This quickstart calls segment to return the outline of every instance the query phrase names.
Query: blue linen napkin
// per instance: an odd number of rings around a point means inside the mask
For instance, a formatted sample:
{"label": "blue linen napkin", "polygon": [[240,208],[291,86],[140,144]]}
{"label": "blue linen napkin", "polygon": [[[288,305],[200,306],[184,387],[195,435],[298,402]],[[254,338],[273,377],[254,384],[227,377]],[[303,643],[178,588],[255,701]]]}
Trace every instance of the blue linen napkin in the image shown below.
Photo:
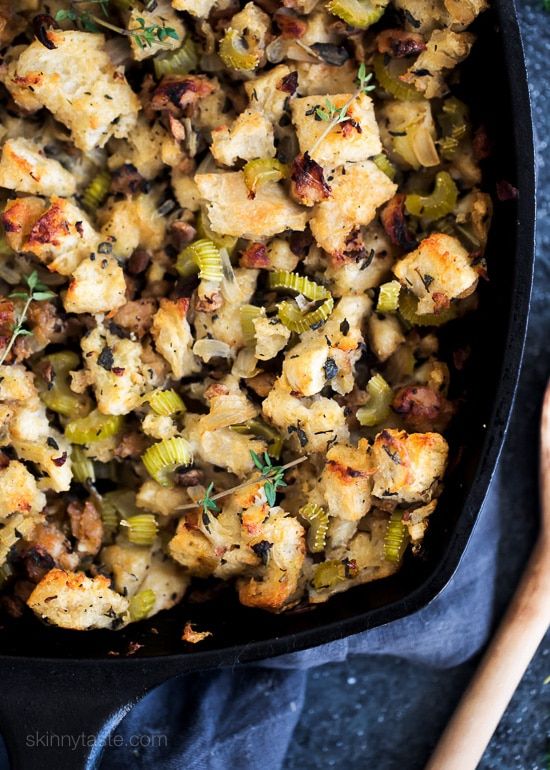
{"label": "blue linen napkin", "polygon": [[103,770],[143,770],[155,767],[165,770],[280,770],[303,705],[308,669],[325,663],[344,661],[350,654],[392,655],[439,668],[455,666],[472,656],[485,642],[491,625],[500,520],[498,475],[494,480],[472,536],[457,571],[447,586],[431,604],[412,616],[326,645],[237,668],[180,677],[157,688],[134,708],[117,729],[119,740],[107,748],[101,766]]}

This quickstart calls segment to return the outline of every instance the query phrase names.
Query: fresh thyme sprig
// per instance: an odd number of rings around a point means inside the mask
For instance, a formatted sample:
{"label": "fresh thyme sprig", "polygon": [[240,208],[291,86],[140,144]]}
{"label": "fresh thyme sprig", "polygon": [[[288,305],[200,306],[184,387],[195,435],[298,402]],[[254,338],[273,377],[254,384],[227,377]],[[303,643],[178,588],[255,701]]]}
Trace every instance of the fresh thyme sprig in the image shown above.
{"label": "fresh thyme sprig", "polygon": [[272,507],[275,506],[277,490],[280,487],[288,486],[284,480],[284,471],[282,466],[273,466],[272,461],[268,453],[264,451],[264,459],[263,463],[258,454],[251,450],[250,453],[255,466],[260,470],[262,479],[266,479],[264,486],[264,490],[268,504]]}
{"label": "fresh thyme sprig", "polygon": [[203,508],[203,514],[208,515],[209,511],[216,513],[220,511],[219,507],[211,496],[214,489],[214,485],[212,481],[207,488],[205,492],[204,497],[197,502]]}
{"label": "fresh thyme sprig", "polygon": [[108,29],[118,34],[132,38],[141,49],[146,48],[158,43],[163,43],[169,38],[179,41],[179,36],[174,28],[158,24],[146,25],[144,18],[139,17],[135,20],[138,26],[128,29],[119,26],[108,20],[108,0],[97,0],[106,18],[101,17],[88,11],[75,10],[74,6],[79,4],[83,0],[72,0],[70,9],[60,9],[55,16],[55,22],[70,21],[78,22],[84,31],[99,33],[101,27]]}
{"label": "fresh thyme sprig", "polygon": [[327,98],[325,100],[325,107],[318,106],[315,110],[315,117],[329,124],[307,152],[311,156],[335,126],[349,120],[349,116],[348,111],[353,102],[363,93],[367,93],[375,89],[375,86],[370,84],[372,77],[372,72],[367,73],[365,64],[361,63],[358,70],[356,79],[359,86],[349,99],[340,108],[336,107],[332,101]]}
{"label": "fresh thyme sprig", "polygon": [[56,295],[39,281],[37,272],[33,271],[30,275],[25,277],[25,281],[28,287],[28,291],[24,292],[14,292],[9,295],[9,299],[17,299],[26,300],[22,310],[19,314],[7,346],[2,353],[0,357],[0,366],[4,363],[18,337],[32,335],[31,331],[24,328],[26,318],[31,302],[36,301],[44,301],[52,298]]}
{"label": "fresh thyme sprig", "polygon": [[308,457],[300,457],[282,466],[272,466],[270,455],[264,454],[265,462],[262,461],[255,452],[251,451],[251,456],[256,467],[261,471],[261,475],[260,479],[256,478],[249,479],[235,486],[214,495],[211,494],[214,488],[212,482],[208,487],[203,498],[196,503],[187,504],[176,508],[180,511],[191,510],[195,509],[199,506],[202,507],[203,513],[207,513],[209,510],[214,511],[211,505],[216,505],[215,501],[227,496],[235,492],[264,480],[265,481],[264,488],[267,500],[271,507],[275,504],[276,491],[279,487],[286,486],[284,479],[284,472],[289,469],[304,462]]}

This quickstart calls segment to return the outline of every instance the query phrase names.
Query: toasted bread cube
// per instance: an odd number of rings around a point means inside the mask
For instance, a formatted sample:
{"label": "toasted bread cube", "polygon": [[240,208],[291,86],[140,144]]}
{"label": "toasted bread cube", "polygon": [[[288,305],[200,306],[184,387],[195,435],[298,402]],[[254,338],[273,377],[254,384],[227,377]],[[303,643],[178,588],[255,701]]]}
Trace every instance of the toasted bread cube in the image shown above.
{"label": "toasted bread cube", "polygon": [[351,521],[357,521],[367,514],[371,505],[371,498],[373,466],[369,451],[368,440],[361,439],[357,448],[341,444],[337,444],[331,447],[327,453],[326,460],[321,479],[321,484],[330,515],[339,518]]}
{"label": "toasted bread cube", "polygon": [[470,32],[454,32],[448,29],[433,31],[427,43],[426,49],[422,51],[411,67],[402,77],[403,81],[412,85],[428,99],[441,97],[448,93],[449,89],[445,81],[445,75],[468,56],[476,37]]}
{"label": "toasted bread cube", "polygon": [[281,64],[266,72],[262,73],[243,84],[248,97],[251,109],[259,111],[267,120],[274,124],[278,122],[283,114],[286,101],[290,97],[289,91],[284,89],[284,81],[292,72],[291,68],[285,64]]}
{"label": "toasted bread cube", "polygon": [[0,365],[0,402],[13,401],[25,401],[36,396],[36,390],[33,384],[33,376],[31,372],[26,369],[20,364],[13,364],[9,365]]}
{"label": "toasted bread cube", "polygon": [[316,63],[296,62],[296,68],[298,75],[298,92],[300,96],[323,96],[328,95],[331,99],[333,94],[351,93],[356,89],[357,68],[351,60],[340,66],[331,65],[324,63]]}
{"label": "toasted bread cube", "polygon": [[54,196],[51,200],[51,205],[35,222],[22,246],[23,251],[32,253],[53,272],[57,272],[63,275],[71,275],[83,259],[91,253],[95,251],[99,241],[99,237],[82,210],[65,199]]}
{"label": "toasted bread cube", "polygon": [[31,196],[13,199],[7,202],[2,213],[2,222],[7,242],[11,248],[17,251],[23,251],[23,245],[27,239],[34,225],[47,208],[46,202],[42,198]]}
{"label": "toasted bread cube", "polygon": [[151,332],[154,339],[157,350],[171,366],[173,376],[177,379],[187,376],[200,370],[200,365],[192,352],[193,338],[189,324],[186,317],[189,306],[189,301],[186,297],[176,300],[160,299],[160,306],[155,315]]}
{"label": "toasted bread cube", "polygon": [[103,35],[76,31],[49,30],[49,38],[55,47],[49,50],[36,39],[20,53],[18,58],[9,64],[2,80],[17,103],[25,109],[36,109],[37,105],[48,109],[54,117],[69,128],[75,145],[84,152],[104,146],[110,137],[126,137],[135,125],[140,104],[125,78],[123,68],[116,68],[105,50],[105,39]]}
{"label": "toasted bread cube", "polygon": [[113,249],[117,256],[127,259],[139,246],[152,252],[161,247],[165,236],[166,226],[166,219],[158,214],[156,198],[152,195],[141,194],[133,198],[113,201],[101,210],[98,218],[102,225],[101,231],[102,239],[113,241]]}
{"label": "toasted bread cube", "polygon": [[271,158],[275,156],[273,124],[259,111],[247,109],[237,117],[231,126],[222,125],[212,131],[211,154],[220,165],[233,166],[238,159],[247,161],[259,158]]}
{"label": "toasted bread cube", "polygon": [[378,222],[373,222],[362,234],[362,238],[366,256],[362,259],[357,259],[354,255],[337,257],[329,259],[324,274],[333,296],[362,295],[369,289],[379,286],[388,274],[393,262],[393,249],[388,237]]}
{"label": "toasted bread cube", "polygon": [[259,188],[254,198],[249,198],[249,191],[244,181],[243,172],[196,174],[195,179],[201,195],[207,204],[208,216],[213,230],[221,234],[246,238],[252,240],[267,238],[287,230],[303,231],[306,227],[307,213],[289,199],[281,185],[274,182],[267,183]]}
{"label": "toasted bread cube", "polygon": [[190,501],[186,488],[180,487],[164,487],[160,485],[152,479],[149,479],[142,484],[137,493],[136,498],[136,506],[150,512],[164,516],[168,516],[177,513],[178,507],[184,505]]}
{"label": "toasted bread cube", "polygon": [[297,592],[300,575],[305,558],[305,534],[302,525],[293,517],[280,508],[268,509],[270,514],[266,517],[265,506],[256,506],[242,513],[243,529],[246,531],[248,521],[257,511],[260,527],[250,527],[254,534],[247,539],[251,546],[260,542],[270,543],[269,554],[266,566],[262,568],[259,576],[238,580],[239,601],[246,606],[258,607],[271,611],[280,611]]}
{"label": "toasted bread cube", "polygon": [[43,492],[39,490],[35,478],[21,462],[13,460],[4,468],[0,469],[0,520],[5,518],[16,512],[25,513],[40,513],[46,504],[46,498]]}
{"label": "toasted bread cube", "polygon": [[294,449],[303,454],[326,451],[327,447],[336,440],[346,442],[350,437],[343,408],[335,400],[319,396],[300,399],[290,393],[290,385],[282,376],[262,403],[263,415],[288,437]]}
{"label": "toasted bread cube", "polygon": [[193,16],[200,19],[206,19],[216,3],[216,0],[172,0],[172,7],[177,10],[188,12]]}
{"label": "toasted bread cube", "polygon": [[135,126],[126,139],[112,139],[108,148],[113,150],[108,159],[108,165],[111,170],[115,170],[125,164],[132,164],[146,180],[153,180],[164,168],[163,157],[163,148],[174,140],[160,123],[156,121],[151,124],[144,116],[140,115]]}
{"label": "toasted bread cube", "polygon": [[397,187],[373,162],[368,160],[358,163],[349,164],[335,170],[333,180],[329,182],[332,189],[330,198],[317,205],[310,223],[311,230],[318,245],[326,251],[334,255],[342,254],[346,249],[347,242],[357,228],[370,224],[376,215],[377,208],[387,201],[395,194]]}
{"label": "toasted bread cube", "polygon": [[196,312],[195,317],[195,331],[197,340],[207,337],[226,343],[230,348],[231,355],[235,356],[240,348],[245,347],[245,340],[242,328],[240,312],[241,305],[249,303],[255,290],[259,271],[245,268],[238,268],[234,271],[236,281],[232,301],[225,301],[220,309],[216,313]]}
{"label": "toasted bread cube", "polygon": [[402,328],[397,318],[389,315],[382,318],[374,314],[369,318],[368,325],[368,333],[369,345],[377,357],[381,361],[386,361],[406,339]]}
{"label": "toasted bread cube", "polygon": [[73,175],[62,166],[57,160],[47,158],[39,146],[32,141],[22,137],[7,140],[3,146],[0,164],[0,186],[20,192],[36,194],[45,196],[56,195],[68,197],[75,193],[76,185]]}
{"label": "toasted bread cube", "polygon": [[314,95],[294,99],[291,105],[293,120],[297,132],[301,153],[308,152],[313,159],[322,164],[340,165],[347,162],[364,161],[381,152],[382,147],[372,101],[368,95],[362,94],[351,102],[347,110],[349,120],[335,126],[317,146],[318,141],[327,128],[327,121],[315,119],[315,109],[328,110],[324,100],[327,99],[339,110],[352,98],[352,93],[343,93],[325,97]]}
{"label": "toasted bread cube", "polygon": [[61,433],[51,426],[48,420],[45,406],[36,395],[24,402],[18,403],[14,409],[10,419],[8,438],[18,457],[26,461],[36,464],[40,469],[42,475],[38,483],[39,489],[51,489],[57,492],[68,491],[72,478],[70,444]]}
{"label": "toasted bread cube", "polygon": [[330,354],[330,348],[324,334],[318,334],[314,331],[305,333],[299,343],[290,349],[286,354],[282,370],[292,392],[297,395],[312,396],[320,392],[327,383],[327,373],[325,366]]}
{"label": "toasted bread cube", "polygon": [[103,326],[99,325],[80,340],[84,361],[91,378],[99,410],[104,414],[120,415],[127,414],[138,406],[142,395],[146,388],[147,382],[144,372],[145,366],[141,359],[143,350],[140,342],[118,337]]}
{"label": "toasted bread cube", "polygon": [[124,615],[128,609],[128,600],[111,589],[109,580],[101,575],[91,579],[81,572],[68,572],[56,568],[49,571],[32,592],[26,604],[42,619],[61,628],[76,630],[85,630],[105,628],[116,629],[122,625]]}
{"label": "toasted bread cube", "polygon": [[94,314],[113,311],[125,304],[126,285],[123,270],[113,257],[95,254],[83,260],[73,273],[72,279],[64,299],[64,305],[67,312],[80,313],[90,313]]}
{"label": "toasted bread cube", "polygon": [[440,233],[432,233],[429,237],[424,239],[416,250],[394,264],[393,272],[405,288],[413,292],[419,299],[417,311],[420,314],[429,314],[448,307],[450,300],[467,296],[475,290],[479,276],[470,263],[468,253],[456,238]]}
{"label": "toasted bread cube", "polygon": [[372,450],[372,460],[375,471],[372,495],[398,503],[426,502],[432,499],[434,492],[444,473],[448,454],[448,443],[439,433],[415,433],[409,434],[405,431],[386,429],[377,435]]}

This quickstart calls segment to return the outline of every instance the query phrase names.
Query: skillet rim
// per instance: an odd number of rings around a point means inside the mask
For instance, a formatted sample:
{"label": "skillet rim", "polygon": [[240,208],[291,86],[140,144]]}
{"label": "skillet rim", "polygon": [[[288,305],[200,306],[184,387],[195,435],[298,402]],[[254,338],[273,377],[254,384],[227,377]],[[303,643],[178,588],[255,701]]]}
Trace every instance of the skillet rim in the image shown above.
{"label": "skillet rim", "polygon": [[474,479],[447,545],[433,574],[407,596],[380,607],[367,609],[348,618],[335,620],[312,628],[285,634],[281,636],[223,648],[151,655],[146,657],[89,657],[35,656],[0,654],[0,663],[13,665],[17,662],[51,666],[54,661],[62,661],[64,666],[85,667],[110,664],[118,669],[148,668],[152,674],[162,668],[170,668],[181,673],[259,660],[310,648],[392,622],[418,611],[430,604],[446,586],[458,568],[475,527],[497,465],[507,432],[518,386],[527,332],[535,256],[536,187],[536,157],[528,78],[515,0],[493,0],[493,10],[499,22],[507,89],[510,94],[517,184],[521,193],[517,201],[516,240],[509,319],[502,359],[502,371]]}

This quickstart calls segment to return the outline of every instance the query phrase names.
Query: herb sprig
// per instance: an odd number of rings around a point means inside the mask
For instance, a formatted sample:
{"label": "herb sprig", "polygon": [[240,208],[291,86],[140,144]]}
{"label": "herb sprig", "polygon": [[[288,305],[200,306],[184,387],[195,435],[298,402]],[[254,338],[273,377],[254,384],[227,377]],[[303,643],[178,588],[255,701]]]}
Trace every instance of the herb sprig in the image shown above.
{"label": "herb sprig", "polygon": [[329,124],[308,151],[309,155],[311,156],[330,132],[339,124],[349,120],[349,109],[353,102],[363,93],[367,93],[375,89],[375,85],[371,85],[372,72],[367,73],[365,64],[361,63],[358,70],[356,78],[358,85],[357,89],[342,107],[336,107],[332,101],[327,98],[325,100],[325,107],[317,106],[314,113],[317,118]]}
{"label": "herb sprig", "polygon": [[214,484],[210,483],[202,499],[195,503],[188,504],[178,507],[178,511],[192,510],[200,506],[204,514],[208,515],[209,511],[217,512],[219,509],[215,501],[264,480],[264,489],[267,501],[271,508],[275,504],[277,489],[286,486],[284,479],[285,471],[305,461],[307,457],[301,457],[281,466],[274,466],[268,454],[264,453],[263,461],[252,449],[250,453],[255,466],[261,473],[261,477],[249,479],[231,488],[212,495]]}
{"label": "herb sprig", "polygon": [[36,301],[44,301],[55,297],[55,294],[39,281],[37,272],[33,271],[30,275],[24,278],[28,288],[27,292],[21,291],[14,292],[9,295],[9,299],[17,299],[24,300],[25,304],[18,316],[15,324],[8,344],[0,356],[0,365],[2,365],[8,356],[15,342],[18,337],[32,335],[32,332],[24,327],[27,315],[31,302]]}
{"label": "herb sprig", "polygon": [[144,49],[158,43],[163,43],[170,38],[179,41],[179,35],[175,29],[161,24],[154,24],[146,25],[144,17],[136,18],[137,27],[126,29],[109,21],[108,0],[92,0],[93,3],[97,1],[105,17],[101,17],[88,11],[79,11],[74,7],[84,0],[71,0],[71,8],[59,10],[55,16],[55,22],[72,21],[79,24],[84,31],[98,33],[101,27],[108,29],[118,34],[132,38],[140,48]]}

